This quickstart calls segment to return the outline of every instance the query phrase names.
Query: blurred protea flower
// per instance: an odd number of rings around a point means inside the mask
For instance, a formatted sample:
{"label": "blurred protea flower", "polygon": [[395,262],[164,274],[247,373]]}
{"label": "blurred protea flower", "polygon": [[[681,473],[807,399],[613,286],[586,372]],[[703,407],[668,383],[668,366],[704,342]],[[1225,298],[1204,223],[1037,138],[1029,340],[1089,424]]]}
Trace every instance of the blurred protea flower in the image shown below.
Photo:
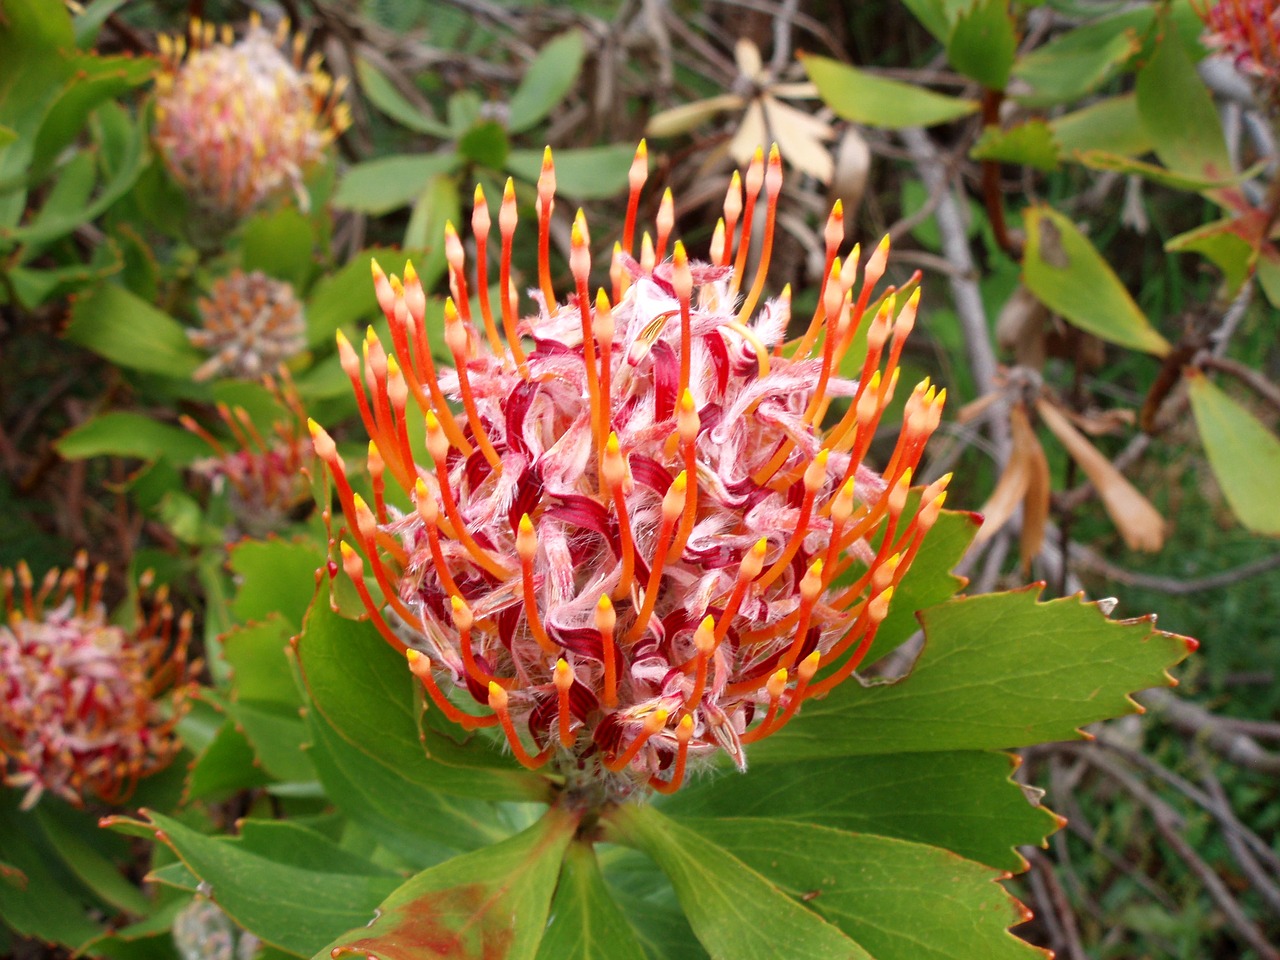
{"label": "blurred protea flower", "polygon": [[192,20],[188,38],[159,36],[162,70],[157,80],[155,141],[168,169],[202,209],[224,227],[233,225],[268,199],[291,189],[304,210],[309,204],[302,180],[307,167],[319,160],[328,146],[350,123],[349,110],[341,100],[343,81],[334,82],[319,66],[319,54],[303,61],[304,38],[299,34],[290,39],[286,21],[272,34],[254,17],[245,36],[237,43],[229,25],[219,34],[213,24]]}
{"label": "blurred protea flower", "polygon": [[194,472],[208,479],[215,492],[227,490],[231,510],[239,530],[252,536],[262,536],[279,529],[294,510],[312,500],[309,470],[315,457],[306,428],[306,416],[288,370],[281,365],[276,375],[263,377],[263,383],[283,415],[273,423],[269,431],[260,431],[246,409],[220,403],[215,407],[231,438],[226,440],[220,439],[189,416],[184,415],[179,418],[184,427],[204,440],[213,450],[213,456],[197,461],[191,466]]}
{"label": "blurred protea flower", "polygon": [[193,345],[213,355],[193,373],[194,380],[201,381],[220,375],[255,379],[298,355],[306,346],[306,326],[303,310],[290,284],[273,279],[258,270],[247,274],[237,269],[214,281],[209,297],[200,298],[198,305],[202,328],[187,332]]}
{"label": "blurred protea flower", "polygon": [[1195,0],[1193,6],[1209,29],[1203,40],[1208,47],[1230,57],[1241,72],[1259,78],[1267,87],[1270,94],[1275,96],[1280,86],[1280,4],[1275,0],[1220,0],[1212,3],[1207,0]]}
{"label": "blurred protea flower", "polygon": [[[945,478],[912,496],[912,473],[941,414],[945,394],[923,382],[908,396],[898,445],[881,475],[862,463],[898,380],[898,360],[918,307],[914,294],[899,310],[892,294],[868,309],[887,260],[888,241],[877,246],[858,279],[858,247],[840,260],[844,224],[837,208],[826,225],[826,276],[805,334],[787,344],[790,292],[761,304],[782,178],[780,155],[757,153],[743,181],[735,176],[706,261],[693,261],[660,214],[655,242],[645,235],[639,262],[629,255],[646,163],[643,143],[635,161],[623,241],[613,250],[610,291],[590,289],[590,237],[581,211],[572,227],[572,293],[562,302],[552,290],[547,250],[555,177],[549,150],[538,186],[539,282],[533,312],[520,317],[510,273],[518,206],[509,181],[500,207],[499,305],[488,297],[491,213],[478,189],[473,216],[477,275],[472,286],[458,234],[450,224],[444,237],[453,295],[445,304],[445,340],[456,368],[437,371],[426,331],[424,290],[410,264],[400,280],[373,266],[377,296],[390,325],[391,353],[370,333],[361,358],[344,338],[338,343],[368,434],[373,503],[354,493],[333,439],[313,421],[315,450],[330,469],[351,531],[340,557],[374,623],[388,642],[404,652],[435,706],[466,728],[500,724],[515,758],[532,769],[551,762],[583,804],[621,798],[640,788],[675,791],[692,761],[724,752],[745,768],[745,746],[786,726],[807,698],[826,694],[858,668],[944,501]],[[836,374],[866,315],[871,315],[859,381]],[[760,215],[765,220],[758,270],[747,285],[742,271],[752,224]],[[403,516],[383,498],[387,475],[412,498],[415,511]],[[434,469],[414,463],[410,438],[423,422]],[[848,401],[846,413],[827,417],[835,399]]]}
{"label": "blurred protea flower", "polygon": [[[0,572],[0,590],[5,596],[6,622],[0,626],[0,754],[4,784],[26,790],[21,806],[28,810],[48,791],[79,807],[90,795],[112,804],[128,797],[137,781],[167,766],[180,748],[173,729],[188,707],[188,678],[195,668],[186,661],[192,618],[186,613],[176,623],[163,586],[146,603],[139,599],[134,626],[127,628],[108,622],[101,595],[107,569],[101,564],[89,575],[87,558],[82,553],[71,570],[51,570],[37,587],[26,564]],[[139,586],[144,592],[149,584],[149,576]]]}

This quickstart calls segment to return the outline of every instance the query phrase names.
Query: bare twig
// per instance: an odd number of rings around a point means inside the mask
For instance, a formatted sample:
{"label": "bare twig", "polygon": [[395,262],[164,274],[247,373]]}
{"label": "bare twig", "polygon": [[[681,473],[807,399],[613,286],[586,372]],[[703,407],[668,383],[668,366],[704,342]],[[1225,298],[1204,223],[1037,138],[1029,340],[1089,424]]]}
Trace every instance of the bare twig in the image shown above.
{"label": "bare twig", "polygon": [[1231,358],[1210,355],[1200,358],[1200,366],[1220,371],[1234,377],[1280,411],[1280,387],[1259,372],[1244,364]]}
{"label": "bare twig", "polygon": [[1212,713],[1192,702],[1179,698],[1168,690],[1156,688],[1138,694],[1142,703],[1175,728],[1198,738],[1223,758],[1255,772],[1273,776],[1280,775],[1280,755],[1267,751],[1249,736],[1221,724]]}
{"label": "bare twig", "polygon": [[[1254,889],[1276,914],[1280,917],[1280,888],[1267,874],[1241,835],[1236,830],[1224,829],[1223,834],[1225,843]],[[1221,808],[1230,809],[1230,803],[1220,782],[1213,771],[1212,766],[1202,752],[1197,751],[1194,758],[1202,780],[1208,793]]]}
{"label": "bare twig", "polygon": [[1223,881],[1208,863],[1203,860],[1180,832],[1181,815],[1115,760],[1100,751],[1091,751],[1084,755],[1090,764],[1116,781],[1132,796],[1148,810],[1159,833],[1178,856],[1196,876],[1208,894],[1222,912],[1226,920],[1242,939],[1265,960],[1280,960],[1280,952],[1269,944],[1266,936],[1248,916]]}
{"label": "bare twig", "polygon": [[1135,572],[1112,563],[1090,548],[1077,544],[1072,544],[1071,558],[1075,563],[1122,585],[1154,590],[1169,595],[1179,596],[1220,589],[1268,572],[1280,567],[1280,552],[1231,569],[1198,578],[1184,579]]}
{"label": "bare twig", "polygon": [[1030,880],[1040,906],[1049,909],[1043,914],[1056,941],[1052,945],[1056,953],[1069,960],[1089,960],[1081,941],[1073,907],[1067,894],[1059,882],[1051,861],[1040,850],[1028,850],[1033,871]]}

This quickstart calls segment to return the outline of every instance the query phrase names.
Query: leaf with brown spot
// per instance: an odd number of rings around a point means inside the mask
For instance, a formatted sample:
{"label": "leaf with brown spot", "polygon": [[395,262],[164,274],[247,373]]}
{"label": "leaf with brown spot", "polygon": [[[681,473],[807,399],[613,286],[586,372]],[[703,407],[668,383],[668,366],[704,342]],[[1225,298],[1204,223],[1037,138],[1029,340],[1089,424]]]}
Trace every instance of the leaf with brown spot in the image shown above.
{"label": "leaf with brown spot", "polygon": [[523,832],[503,842],[462,855],[419,873],[390,895],[378,909],[377,918],[366,927],[355,928],[315,955],[315,960],[339,960],[343,957],[366,957],[381,960],[534,960],[541,942],[565,852],[577,826],[577,816],[554,807],[541,820]]}
{"label": "leaf with brown spot", "polygon": [[1037,410],[1041,418],[1084,471],[1098,492],[1108,514],[1119,530],[1129,548],[1154,552],[1162,548],[1165,535],[1165,521],[1161,514],[1081,432],[1075,428],[1064,414],[1048,401],[1041,399],[1037,401]]}

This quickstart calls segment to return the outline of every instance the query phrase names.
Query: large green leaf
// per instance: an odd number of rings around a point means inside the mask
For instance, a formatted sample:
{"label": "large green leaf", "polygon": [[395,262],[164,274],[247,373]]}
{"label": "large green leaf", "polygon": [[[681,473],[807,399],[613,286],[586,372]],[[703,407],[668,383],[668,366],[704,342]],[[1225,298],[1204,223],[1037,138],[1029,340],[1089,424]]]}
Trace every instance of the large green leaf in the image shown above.
{"label": "large green leaf", "polygon": [[996,881],[1002,873],[933,847],[896,839],[850,833],[823,826],[768,819],[682,820],[682,827],[715,844],[764,877],[786,895],[802,900],[808,908],[851,936],[878,960],[1029,960],[1046,954],[1011,935],[1007,928],[1031,917]]}
{"label": "large green leaf", "polygon": [[895,590],[888,617],[882,622],[863,662],[869,665],[899,646],[919,629],[917,612],[945,601],[957,593],[968,581],[952,573],[968,549],[982,520],[976,513],[943,510],[927,537],[926,543]]}
{"label": "large green leaf", "polygon": [[585,40],[580,30],[572,29],[550,40],[534,58],[511,99],[508,114],[508,128],[514,133],[525,131],[544,118],[562,100],[572,87],[580,71],[585,54]]}
{"label": "large green leaf", "polygon": [[1100,151],[1111,154],[1135,156],[1150,151],[1151,144],[1138,115],[1136,97],[1131,93],[1096,101],[1088,106],[1053,119],[1049,125],[1062,152],[1068,156],[1087,151]]}
{"label": "large green leaf", "polygon": [[1138,711],[1129,693],[1171,682],[1166,670],[1187,656],[1192,646],[1185,638],[1156,630],[1151,618],[1111,622],[1093,605],[1072,597],[1039,603],[1035,587],[1018,591],[957,599],[924,611],[925,646],[911,674],[896,682],[865,687],[852,680],[836,688],[823,700],[807,701],[791,724],[751,748],[750,757],[796,760],[818,757],[1002,749],[1078,737],[1080,726]]}
{"label": "large green leaf", "polygon": [[33,812],[18,810],[20,791],[0,788],[0,921],[19,934],[75,947],[97,935],[101,928],[88,918],[89,909],[102,910],[104,905],[85,888],[49,843]]}
{"label": "large green leaf", "polygon": [[971,156],[977,159],[984,159],[1029,166],[1046,171],[1055,170],[1059,162],[1060,149],[1049,125],[1041,119],[1033,119],[1006,129],[993,125],[987,126],[978,141],[971,150]]}
{"label": "large green leaf", "polygon": [[1151,58],[1139,72],[1136,85],[1137,105],[1144,126],[1162,163],[1175,173],[1211,179],[1221,179],[1230,176],[1232,169],[1218,113],[1209,92],[1197,74],[1195,66],[1165,17],[1162,21],[1163,35]]}
{"label": "large green leaf", "polygon": [[242,248],[241,253],[243,270],[259,271],[293,286],[299,297],[314,269],[313,254],[315,239],[310,219],[291,205],[255,215],[244,224],[241,231]]}
{"label": "large green leaf", "polygon": [[714,960],[774,960],[783,954],[790,960],[872,960],[872,955],[833,925],[800,904],[796,898],[720,846],[676,820],[666,817],[653,808],[636,804],[624,804],[608,812],[607,823],[616,839],[643,851],[655,861],[667,875],[698,938]]}
{"label": "large green leaf", "polygon": [[271,945],[295,954],[309,955],[347,929],[367,923],[375,917],[378,906],[401,882],[395,874],[348,852],[320,834],[292,823],[243,821],[239,838],[211,837],[159,813],[144,811],[156,838],[170,847],[187,867],[205,885],[209,895],[236,923]]}
{"label": "large green leaf", "polygon": [[749,755],[752,765],[745,775],[730,770],[708,780],[689,784],[663,805],[663,811],[684,816],[764,816],[919,842],[947,849],[966,858],[1014,873],[1026,868],[1014,846],[1042,844],[1060,823],[1050,810],[1030,804],[1022,788],[1009,779],[1017,762],[1006,754],[977,751],[933,753],[925,761],[913,754],[808,759],[801,763],[789,763],[787,757]]}
{"label": "large green leaf", "polygon": [[835,113],[845,119],[870,126],[894,129],[913,126],[930,126],[946,122],[975,112],[979,105],[976,101],[945,96],[917,86],[877,76],[828,58],[809,55],[801,58],[805,68],[823,100]]}
{"label": "large green leaf", "polygon": [[645,953],[626,917],[607,889],[592,844],[575,841],[567,849],[551,910],[550,919],[537,955],[538,960],[644,960]]}
{"label": "large green leaf", "polygon": [[1032,92],[1016,95],[1020,102],[1035,106],[1074,102],[1095,89],[1112,77],[1142,46],[1142,34],[1150,29],[1155,17],[1150,7],[1123,13],[1080,26],[1018,59],[1013,74],[1031,86]]}
{"label": "large green leaf", "polygon": [[[403,780],[403,790],[417,789],[414,784],[444,793],[495,800],[545,800],[549,794],[546,781],[497,751],[482,730],[468,736],[458,727],[455,736],[466,746],[444,763],[430,755],[434,741],[423,742],[418,721],[420,710],[414,691],[418,684],[401,656],[391,649],[369,623],[346,620],[329,610],[325,590],[313,604],[296,650],[312,704],[332,727],[335,733],[367,758]],[[442,741],[442,750],[455,745]]]}
{"label": "large green leaf", "polygon": [[229,564],[239,586],[232,604],[232,612],[241,623],[265,619],[274,613],[282,617],[292,633],[296,633],[301,626],[316,590],[317,573],[326,563],[324,548],[306,540],[288,541],[273,537],[266,540],[245,540],[232,547]]}
{"label": "large green leaf", "polygon": [[[634,157],[634,148],[625,143],[595,147],[557,150],[554,155],[558,195],[582,199],[594,199],[613,196],[626,187],[630,166]],[[535,182],[540,172],[544,152],[537,150],[513,150],[507,158],[506,165],[508,170],[523,180]]]}
{"label": "large green leaf", "polygon": [[1034,205],[1024,211],[1027,239],[1023,264],[1023,278],[1029,289],[1040,301],[1079,328],[1110,342],[1161,356],[1168,353],[1170,345],[1152,326],[1108,264],[1068,217],[1046,206]]}
{"label": "large green leaf", "polygon": [[338,960],[345,956],[373,956],[395,960],[532,960],[537,954],[564,854],[577,827],[577,817],[553,807],[543,818],[523,832],[500,843],[452,859],[420,873],[398,888],[378,908],[377,918],[367,925],[356,926],[316,954],[316,960]]}
{"label": "large green leaf", "polygon": [[446,125],[413,105],[365,58],[357,56],[356,67],[360,87],[373,105],[387,116],[411,130],[441,138],[449,137],[450,131]]}
{"label": "large green leaf", "polygon": [[990,90],[1003,90],[1007,83],[1017,49],[1016,23],[1010,13],[1008,0],[974,0],[971,6],[955,18],[946,44],[948,59],[956,70],[976,80]]}
{"label": "large green leaf", "polygon": [[1188,374],[1190,398],[1195,421],[1211,466],[1232,510],[1243,525],[1252,531],[1280,537],[1280,499],[1275,494],[1276,478],[1280,476],[1280,439],[1249,412],[1197,370]]}
{"label": "large green leaf", "polygon": [[[79,880],[105,902],[118,910],[141,917],[150,912],[151,904],[139,888],[127,880],[111,853],[127,855],[128,851],[118,838],[100,833],[95,817],[56,801],[38,804],[31,814],[51,846]],[[106,840],[123,849],[109,850]]]}
{"label": "large green leaf", "polygon": [[58,453],[66,459],[75,460],[107,455],[136,458],[151,461],[163,456],[175,465],[182,466],[211,453],[206,443],[189,431],[144,415],[125,411],[113,411],[99,415],[68,432],[54,443]]}
{"label": "large green leaf", "polygon": [[176,320],[122,288],[111,284],[103,284],[76,300],[65,336],[71,341],[85,347],[126,368],[165,375],[176,378],[189,377],[201,363],[202,357],[189,342],[184,328]]}
{"label": "large green leaf", "polygon": [[349,169],[340,182],[333,203],[338,207],[378,215],[406,206],[414,200],[436,176],[453,172],[460,163],[458,155],[453,151],[433,154],[390,155],[356,164]]}

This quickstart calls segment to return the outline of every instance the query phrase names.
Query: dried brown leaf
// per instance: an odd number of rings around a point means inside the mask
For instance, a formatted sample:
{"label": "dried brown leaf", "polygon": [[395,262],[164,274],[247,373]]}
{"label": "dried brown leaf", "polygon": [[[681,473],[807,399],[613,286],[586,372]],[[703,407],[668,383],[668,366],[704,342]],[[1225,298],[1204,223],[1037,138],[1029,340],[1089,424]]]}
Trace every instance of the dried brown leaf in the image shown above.
{"label": "dried brown leaf", "polygon": [[1162,549],[1165,536],[1165,521],[1160,513],[1080,431],[1075,428],[1065,414],[1044,398],[1037,401],[1037,410],[1041,418],[1083,470],[1098,492],[1108,513],[1130,548],[1152,552]]}

